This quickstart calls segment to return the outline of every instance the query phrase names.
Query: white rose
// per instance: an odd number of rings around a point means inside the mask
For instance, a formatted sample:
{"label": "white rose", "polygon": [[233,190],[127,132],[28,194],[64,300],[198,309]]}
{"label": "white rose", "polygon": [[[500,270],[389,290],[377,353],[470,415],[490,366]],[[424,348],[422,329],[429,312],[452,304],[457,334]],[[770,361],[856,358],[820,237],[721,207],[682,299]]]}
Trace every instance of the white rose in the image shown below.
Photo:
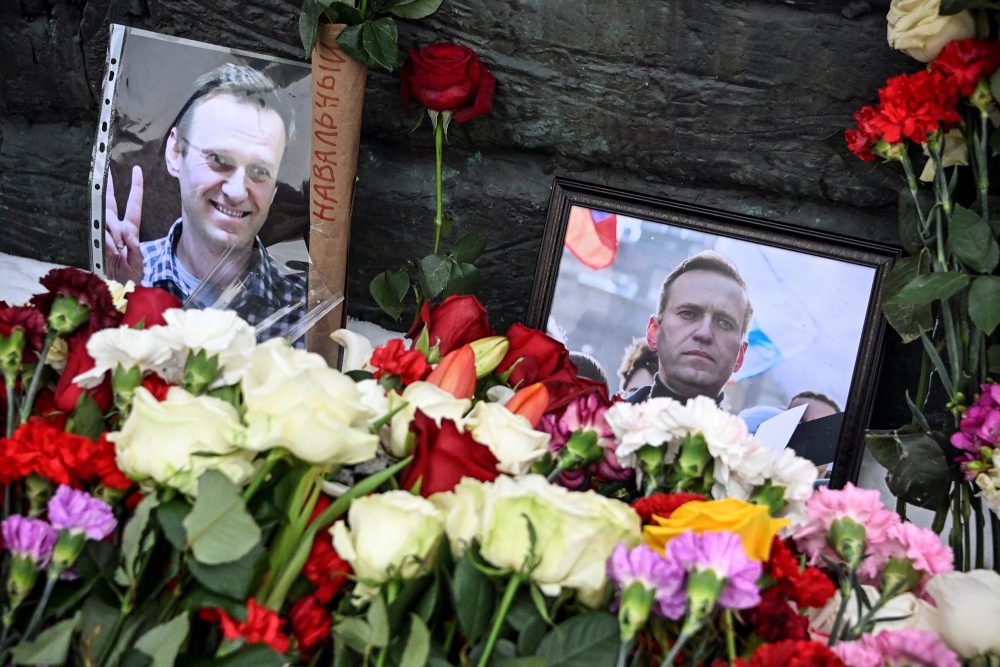
{"label": "white rose", "polygon": [[479,541],[481,556],[494,566],[522,571],[530,551],[529,520],[535,532],[535,554],[540,562],[529,574],[546,595],[557,595],[564,588],[575,589],[583,604],[596,605],[607,587],[606,562],[617,543],[624,542],[630,547],[639,543],[641,526],[637,514],[626,504],[591,492],[579,493],[549,483],[539,475],[527,475],[520,478],[501,477],[489,484],[465,479],[452,493],[459,498],[435,498],[435,502],[448,510],[444,524],[451,540],[468,541],[472,532]]}
{"label": "white rose", "polygon": [[981,569],[968,572],[949,572],[936,575],[928,581],[926,589],[938,605],[938,633],[945,642],[962,657],[967,659],[984,654],[1000,655],[1000,575],[994,571]]}
{"label": "white rose", "polygon": [[412,579],[429,571],[432,558],[443,532],[442,515],[430,501],[405,491],[391,491],[386,493],[366,496],[353,501],[348,512],[349,529],[342,521],[335,523],[330,530],[337,553],[351,564],[353,571],[365,586],[357,592],[364,598],[372,591],[368,586],[380,584],[398,575],[405,579]]}
{"label": "white rose", "polygon": [[355,464],[371,459],[377,451],[378,437],[369,431],[368,422],[374,413],[363,403],[360,391],[349,377],[327,366],[319,355],[287,347],[282,340],[272,339],[254,349],[242,384],[247,428],[247,448],[260,451],[280,446],[285,447],[301,460],[316,464]]}
{"label": "white rose", "polygon": [[115,444],[117,465],[128,477],[141,482],[151,480],[159,484],[175,488],[190,496],[197,495],[197,479],[207,469],[218,469],[236,484],[244,484],[253,472],[253,453],[240,449],[238,445],[244,436],[236,409],[225,401],[207,396],[193,396],[179,387],[171,388],[165,401],[159,402],[144,387],[138,387],[135,393],[131,412],[119,432],[108,433],[108,440]]}
{"label": "white rose", "polygon": [[94,359],[95,367],[75,377],[72,381],[81,387],[87,388],[99,386],[107,371],[113,371],[120,365],[125,371],[137,366],[141,372],[154,372],[163,376],[169,373],[173,352],[170,348],[164,346],[153,332],[155,328],[149,330],[121,327],[98,331],[91,335],[86,344],[87,352]]}
{"label": "white rose", "polygon": [[160,343],[174,352],[174,362],[168,377],[164,377],[169,383],[178,384],[183,381],[184,366],[189,354],[203,350],[209,355],[218,357],[220,375],[210,388],[235,384],[240,381],[248,365],[250,356],[256,344],[254,329],[233,311],[212,309],[168,309],[162,314],[167,325],[150,328]]}
{"label": "white rose", "polygon": [[448,419],[458,423],[469,409],[472,402],[468,399],[459,399],[448,392],[430,383],[421,381],[412,383],[406,387],[401,395],[391,391],[388,396],[389,410],[393,410],[406,403],[392,418],[389,424],[388,435],[383,442],[388,452],[396,458],[402,458],[408,455],[406,443],[410,425],[418,409],[440,425],[442,419]]}
{"label": "white rose", "polygon": [[530,422],[524,417],[513,413],[503,406],[494,403],[480,402],[475,405],[463,423],[464,430],[470,433],[476,441],[487,446],[498,461],[497,469],[501,472],[513,475],[521,475],[526,473],[534,462],[543,457],[548,450],[550,435],[533,429]]}
{"label": "white rose", "polygon": [[[937,634],[938,612],[934,606],[910,593],[905,593],[892,598],[878,611],[872,634],[876,634],[883,630],[897,630],[911,628]],[[810,622],[810,633],[814,640],[826,643],[836,620],[841,601],[841,594],[837,590],[822,609],[806,608],[806,615]],[[858,606],[852,598],[844,610],[844,623],[852,625],[859,621]],[[877,588],[867,585],[861,585],[871,604],[878,600],[881,594]],[[877,619],[887,619],[882,622]]]}
{"label": "white rose", "polygon": [[330,338],[344,350],[342,368],[344,373],[356,370],[374,370],[369,363],[374,350],[370,341],[365,337],[357,333],[341,328],[330,334]]}
{"label": "white rose", "polygon": [[935,59],[943,47],[951,41],[975,36],[975,21],[970,11],[963,11],[953,15],[943,16],[939,14],[940,0],[892,0],[887,17],[887,40],[891,47],[904,52],[921,62],[927,63]]}
{"label": "white rose", "polygon": [[457,558],[461,557],[474,539],[477,539],[481,531],[482,510],[485,502],[485,488],[482,482],[468,477],[462,479],[451,492],[436,493],[429,498],[440,511],[444,519],[445,532],[448,537],[452,554]]}
{"label": "white rose", "polygon": [[385,390],[375,379],[368,379],[356,383],[356,387],[359,392],[361,401],[372,416],[371,421],[375,421],[388,413],[389,409],[389,405]]}

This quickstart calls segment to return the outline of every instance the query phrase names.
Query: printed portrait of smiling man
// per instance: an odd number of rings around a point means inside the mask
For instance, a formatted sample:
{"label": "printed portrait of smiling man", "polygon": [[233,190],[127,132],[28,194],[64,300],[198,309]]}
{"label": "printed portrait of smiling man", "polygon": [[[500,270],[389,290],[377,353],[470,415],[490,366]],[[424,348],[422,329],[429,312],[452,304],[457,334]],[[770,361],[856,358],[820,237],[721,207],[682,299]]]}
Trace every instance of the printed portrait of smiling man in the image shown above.
{"label": "printed portrait of smiling man", "polygon": [[168,290],[184,302],[212,271],[239,285],[242,292],[231,307],[253,325],[280,311],[287,311],[258,337],[264,338],[283,333],[301,317],[306,285],[304,276],[286,275],[279,271],[258,237],[277,191],[277,177],[293,125],[292,116],[273,81],[263,73],[246,65],[225,64],[196,79],[194,92],[181,109],[166,138],[164,149],[166,170],[179,184],[181,214],[164,237],[139,244],[143,187],[142,169],[133,167],[132,182],[124,215],[120,219],[110,176],[106,193],[106,235],[109,275],[122,283],[127,280]]}
{"label": "printed portrait of smiling man", "polygon": [[656,352],[659,366],[651,384],[639,388],[625,399],[632,404],[656,397],[669,397],[683,402],[695,396],[706,395],[721,403],[725,383],[741,367],[748,344],[747,333],[752,314],[747,285],[733,264],[717,253],[705,250],[682,261],[665,279],[661,288],[657,312],[650,317],[646,332],[646,341],[650,349]]}

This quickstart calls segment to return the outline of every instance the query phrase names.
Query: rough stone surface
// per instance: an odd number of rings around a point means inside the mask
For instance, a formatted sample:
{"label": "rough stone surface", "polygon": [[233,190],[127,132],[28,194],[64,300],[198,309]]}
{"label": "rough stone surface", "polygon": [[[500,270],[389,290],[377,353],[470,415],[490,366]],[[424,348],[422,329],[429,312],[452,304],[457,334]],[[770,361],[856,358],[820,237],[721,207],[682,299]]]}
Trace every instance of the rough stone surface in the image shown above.
{"label": "rough stone surface", "polygon": [[[870,101],[887,76],[917,69],[920,65],[886,47],[884,15],[889,1],[657,0],[633,3],[586,0],[445,0],[442,9],[428,20],[399,27],[402,47],[455,40],[474,47],[498,79],[494,112],[464,125],[453,122],[445,152],[446,204],[456,217],[456,233],[477,229],[489,235],[481,295],[502,328],[525,315],[553,176],[562,176],[677,198],[887,243],[894,241],[896,181],[890,169],[856,160],[844,148],[842,131],[857,108]],[[163,33],[292,58],[302,56],[297,34],[298,0],[11,0],[0,4],[0,206],[5,228],[0,250],[85,267],[88,262],[88,175],[110,22],[123,23]],[[430,250],[433,209],[433,147],[428,124],[409,134],[417,114],[401,107],[396,74],[372,71],[368,82],[350,254],[349,314],[374,318],[366,284],[375,274]],[[902,395],[898,384],[881,393],[891,397]]]}

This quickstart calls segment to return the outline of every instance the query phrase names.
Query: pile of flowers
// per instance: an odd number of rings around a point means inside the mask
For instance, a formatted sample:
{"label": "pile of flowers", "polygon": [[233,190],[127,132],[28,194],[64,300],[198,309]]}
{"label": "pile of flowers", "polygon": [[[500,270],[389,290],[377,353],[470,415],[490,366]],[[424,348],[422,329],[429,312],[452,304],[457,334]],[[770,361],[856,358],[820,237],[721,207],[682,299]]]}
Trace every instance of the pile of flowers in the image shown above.
{"label": "pile of flowers", "polygon": [[877,493],[853,488],[813,491],[816,468],[788,451],[775,456],[749,436],[743,423],[705,399],[613,405],[601,384],[579,377],[564,347],[540,331],[516,324],[499,336],[476,298],[452,296],[436,306],[425,303],[410,333],[376,348],[350,331],[334,334],[348,348],[343,372],[277,339],[257,344],[251,328],[229,311],[185,310],[157,290],[111,290],[97,278],[69,268],[44,279],[48,291],[27,306],[0,309],[7,437],[3,438],[3,622],[0,662],[22,664],[259,664],[491,665],[526,657],[538,664],[705,664],[947,665],[998,650],[995,632],[967,633],[968,611],[988,617],[1000,600],[1000,577],[991,572],[952,573],[952,553],[934,536],[881,507]]}

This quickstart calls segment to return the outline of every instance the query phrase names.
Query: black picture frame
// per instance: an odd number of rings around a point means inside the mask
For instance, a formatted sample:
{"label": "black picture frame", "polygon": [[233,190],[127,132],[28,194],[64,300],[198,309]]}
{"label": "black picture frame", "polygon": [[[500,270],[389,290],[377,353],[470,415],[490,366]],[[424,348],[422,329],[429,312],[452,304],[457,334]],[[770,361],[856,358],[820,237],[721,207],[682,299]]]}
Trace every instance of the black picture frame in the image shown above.
{"label": "black picture frame", "polygon": [[[849,350],[856,343],[857,351],[842,412],[828,423],[840,424],[829,485],[838,488],[857,479],[864,448],[863,437],[871,412],[880,365],[885,322],[880,309],[880,290],[892,264],[901,254],[901,248],[819,230],[808,229],[749,215],[716,209],[657,196],[639,193],[557,177],[552,184],[546,225],[540,250],[527,318],[527,325],[546,330],[552,313],[562,264],[575,262],[564,248],[571,210],[580,207],[650,224],[653,231],[666,224],[665,232],[682,236],[701,235],[743,247],[758,246],[760,254],[787,251],[807,262],[814,258],[834,261],[822,263],[861,276],[860,290],[869,274],[871,283],[864,303],[857,306],[860,329],[857,341],[844,341]],[[572,308],[586,308],[588,299],[573,300]],[[652,275],[652,271],[628,267],[635,275]],[[615,321],[614,313],[604,313],[606,323]],[[564,280],[568,280],[569,269],[563,269]],[[817,426],[826,419],[810,423]]]}

